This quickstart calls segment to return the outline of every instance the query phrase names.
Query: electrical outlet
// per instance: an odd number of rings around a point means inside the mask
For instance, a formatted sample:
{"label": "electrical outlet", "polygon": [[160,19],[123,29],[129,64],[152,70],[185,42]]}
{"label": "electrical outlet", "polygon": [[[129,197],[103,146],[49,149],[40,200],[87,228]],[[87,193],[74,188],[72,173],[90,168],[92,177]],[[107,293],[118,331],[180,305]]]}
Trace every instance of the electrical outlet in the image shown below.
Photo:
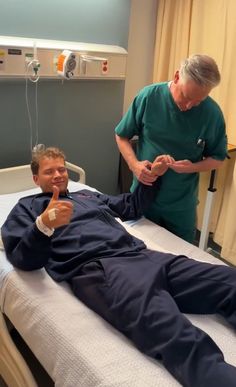
{"label": "electrical outlet", "polygon": [[101,63],[102,73],[104,75],[108,74],[109,68],[108,64],[108,60],[105,60]]}

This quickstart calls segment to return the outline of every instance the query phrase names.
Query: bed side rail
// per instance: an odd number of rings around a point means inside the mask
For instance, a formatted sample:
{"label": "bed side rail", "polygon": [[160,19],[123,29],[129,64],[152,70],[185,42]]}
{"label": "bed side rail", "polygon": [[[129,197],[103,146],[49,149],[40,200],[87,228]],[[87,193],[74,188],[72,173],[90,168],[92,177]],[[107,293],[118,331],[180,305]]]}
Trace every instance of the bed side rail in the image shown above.
{"label": "bed side rail", "polygon": [[[0,169],[0,194],[3,194],[17,192],[33,188],[35,188],[35,183],[33,182],[31,170],[29,164],[25,165]],[[66,166],[68,170],[73,172],[73,180],[78,181],[85,184],[86,179],[86,175],[84,170],[76,165],[66,161]]]}

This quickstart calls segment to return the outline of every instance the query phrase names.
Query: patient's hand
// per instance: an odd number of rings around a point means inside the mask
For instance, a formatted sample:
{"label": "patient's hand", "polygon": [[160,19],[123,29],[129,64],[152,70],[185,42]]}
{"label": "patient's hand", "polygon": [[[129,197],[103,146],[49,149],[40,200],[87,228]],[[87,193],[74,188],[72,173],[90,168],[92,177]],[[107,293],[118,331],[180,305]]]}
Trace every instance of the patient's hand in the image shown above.
{"label": "patient's hand", "polygon": [[154,176],[160,176],[164,174],[168,169],[175,161],[174,158],[169,155],[159,155],[161,156],[157,156],[155,160],[153,162],[151,167],[151,171]]}
{"label": "patient's hand", "polygon": [[42,221],[47,227],[52,228],[57,228],[61,226],[65,225],[69,223],[72,215],[73,210],[73,206],[72,202],[63,200],[58,200],[59,196],[59,189],[57,186],[53,186],[53,194],[51,199],[46,209],[41,215]]}

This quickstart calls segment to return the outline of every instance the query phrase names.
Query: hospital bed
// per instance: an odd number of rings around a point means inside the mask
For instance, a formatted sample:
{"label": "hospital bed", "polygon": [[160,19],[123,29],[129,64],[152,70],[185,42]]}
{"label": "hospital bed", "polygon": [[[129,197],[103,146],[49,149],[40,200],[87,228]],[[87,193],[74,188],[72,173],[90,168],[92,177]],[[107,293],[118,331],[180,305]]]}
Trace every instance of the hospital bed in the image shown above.
{"label": "hospital bed", "polygon": [[[13,268],[6,258],[3,246],[0,250],[0,373],[10,387],[37,387],[36,382],[28,366],[11,339],[7,319],[14,326],[54,382],[56,387],[156,387],[160,386],[170,387],[179,386],[178,382],[165,370],[162,364],[140,353],[129,340],[83,304],[75,297],[66,283],[55,283],[48,275],[44,269],[31,272],[24,272]],[[209,254],[175,236],[169,232],[144,218],[123,224],[129,232],[144,240],[149,248],[184,254],[201,261],[224,264]],[[29,165],[17,167],[0,169],[0,227],[10,210],[20,197],[39,192],[39,188],[35,188],[32,178]],[[188,315],[187,317],[196,325],[208,333],[224,352],[226,361],[236,366],[236,338],[232,329],[218,316]],[[85,185],[85,174],[82,169],[67,162],[68,169],[73,171],[78,181],[70,181],[69,188],[72,192],[83,188],[94,189]]]}

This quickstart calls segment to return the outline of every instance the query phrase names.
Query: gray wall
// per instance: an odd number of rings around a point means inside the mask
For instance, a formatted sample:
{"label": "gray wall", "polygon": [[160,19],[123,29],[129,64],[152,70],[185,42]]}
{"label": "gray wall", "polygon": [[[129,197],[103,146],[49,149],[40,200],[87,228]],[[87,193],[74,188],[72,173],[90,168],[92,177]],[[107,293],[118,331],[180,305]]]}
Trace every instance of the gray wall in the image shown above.
{"label": "gray wall", "polygon": [[147,0],[143,1],[137,0],[131,0],[131,5],[129,29],[128,52],[129,53],[127,63],[127,75],[125,84],[124,107],[124,112],[127,112],[129,106],[138,92],[145,86],[153,82],[153,67],[155,43],[156,30],[157,8],[158,0]]}
{"label": "gray wall", "polygon": [[[114,138],[114,128],[122,116],[124,89],[124,81],[84,80],[79,81],[71,80],[67,82],[40,80],[38,84],[39,130],[39,142],[48,145],[55,145],[63,148],[67,155],[68,160],[84,167],[87,173],[87,183],[107,193],[117,193],[118,160],[119,156]],[[72,0],[68,3],[60,0],[42,0],[38,3],[27,0],[12,0],[4,1],[0,0],[1,18],[0,35],[5,35],[85,42],[119,45],[127,49],[129,25],[130,0]],[[0,81],[0,132],[1,136],[0,147],[0,167],[19,165],[30,161],[30,128],[27,114],[25,98],[25,81],[14,81]],[[28,92],[33,110],[34,103],[35,85],[30,83]]]}

